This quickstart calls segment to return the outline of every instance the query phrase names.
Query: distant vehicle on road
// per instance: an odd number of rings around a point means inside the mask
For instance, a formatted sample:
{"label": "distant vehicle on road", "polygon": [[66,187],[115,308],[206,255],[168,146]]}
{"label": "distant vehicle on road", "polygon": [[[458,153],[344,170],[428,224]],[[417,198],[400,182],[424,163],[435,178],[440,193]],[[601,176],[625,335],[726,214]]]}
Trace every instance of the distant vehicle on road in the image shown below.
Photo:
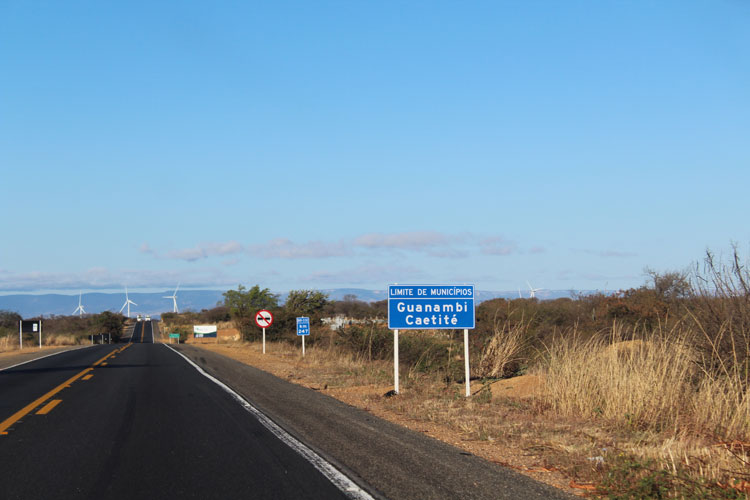
{"label": "distant vehicle on road", "polygon": [[143,319],[141,315],[139,315],[141,314],[137,315],[137,321],[139,322],[143,321]]}
{"label": "distant vehicle on road", "polygon": [[151,318],[148,314],[145,318],[145,321],[151,321]]}

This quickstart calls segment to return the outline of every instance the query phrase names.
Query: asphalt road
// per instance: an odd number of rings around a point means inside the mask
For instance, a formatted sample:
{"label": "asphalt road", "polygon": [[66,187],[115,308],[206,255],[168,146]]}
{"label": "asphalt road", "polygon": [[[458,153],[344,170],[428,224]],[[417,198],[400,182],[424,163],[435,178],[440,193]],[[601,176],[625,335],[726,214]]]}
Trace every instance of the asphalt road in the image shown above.
{"label": "asphalt road", "polygon": [[296,498],[325,499],[346,498],[345,494],[323,475],[310,462],[280,440],[227,393],[167,347],[152,343],[152,325],[148,322],[136,324],[131,343],[98,346],[66,352],[0,372],[0,434],[0,444],[1,498],[9,499],[52,498],[180,498]]}
{"label": "asphalt road", "polygon": [[341,403],[216,354],[189,346],[179,346],[179,351],[160,343],[157,322],[138,322],[126,342],[67,351],[0,371],[0,497],[6,499],[61,498],[180,498],[327,499],[346,498],[482,498],[571,498],[562,492]]}

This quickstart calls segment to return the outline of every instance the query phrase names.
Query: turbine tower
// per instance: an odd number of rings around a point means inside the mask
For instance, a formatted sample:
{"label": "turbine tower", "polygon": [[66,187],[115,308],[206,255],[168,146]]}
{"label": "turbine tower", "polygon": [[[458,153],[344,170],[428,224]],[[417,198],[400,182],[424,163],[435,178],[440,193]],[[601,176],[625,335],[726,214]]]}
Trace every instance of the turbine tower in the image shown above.
{"label": "turbine tower", "polygon": [[79,295],[79,300],[78,307],[74,310],[73,315],[78,314],[79,314],[79,317],[83,317],[82,316],[85,312],[85,311],[82,305],[81,300],[82,292],[80,292]]}
{"label": "turbine tower", "polygon": [[539,291],[544,290],[544,288],[533,288],[531,284],[527,281],[527,285],[528,285],[530,291],[530,295],[529,298],[535,298],[535,293]]}
{"label": "turbine tower", "polygon": [[178,309],[176,297],[177,296],[177,292],[179,288],[179,282],[172,296],[163,296],[163,298],[172,299],[173,301],[173,313],[179,313]]}
{"label": "turbine tower", "polygon": [[128,294],[127,287],[125,287],[126,296],[126,300],[119,312],[121,313],[127,306],[127,316],[129,319],[130,315],[130,306],[131,304],[135,306],[137,306],[137,304],[130,300],[128,296]]}

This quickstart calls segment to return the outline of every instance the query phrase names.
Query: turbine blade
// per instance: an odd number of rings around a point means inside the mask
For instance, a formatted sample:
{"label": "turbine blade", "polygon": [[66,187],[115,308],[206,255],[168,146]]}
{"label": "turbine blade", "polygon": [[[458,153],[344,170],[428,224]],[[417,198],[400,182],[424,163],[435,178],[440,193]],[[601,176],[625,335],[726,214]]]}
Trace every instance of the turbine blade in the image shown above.
{"label": "turbine blade", "polygon": [[127,306],[127,302],[124,304],[123,305],[119,311],[121,313],[126,306]]}

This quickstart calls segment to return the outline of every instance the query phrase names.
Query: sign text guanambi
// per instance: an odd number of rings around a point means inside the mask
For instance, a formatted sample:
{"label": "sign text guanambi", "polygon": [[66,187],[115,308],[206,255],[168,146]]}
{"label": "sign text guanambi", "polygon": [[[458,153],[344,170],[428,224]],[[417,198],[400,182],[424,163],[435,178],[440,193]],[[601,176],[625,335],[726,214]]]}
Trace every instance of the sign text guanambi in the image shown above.
{"label": "sign text guanambi", "polygon": [[475,329],[475,313],[474,302],[475,294],[474,285],[389,285],[388,296],[388,328],[393,330],[398,329]]}

